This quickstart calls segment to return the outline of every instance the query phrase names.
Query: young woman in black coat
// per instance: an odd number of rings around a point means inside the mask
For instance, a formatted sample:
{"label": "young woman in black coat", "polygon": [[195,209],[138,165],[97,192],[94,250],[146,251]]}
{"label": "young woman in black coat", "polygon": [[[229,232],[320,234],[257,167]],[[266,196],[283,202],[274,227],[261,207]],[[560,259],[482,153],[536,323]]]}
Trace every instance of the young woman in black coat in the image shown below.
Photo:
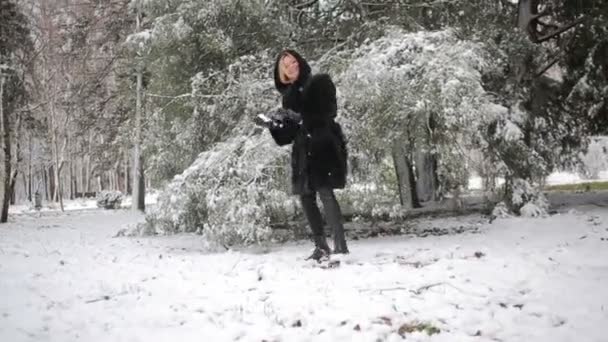
{"label": "young woman in black coat", "polygon": [[285,50],[277,58],[274,69],[274,79],[276,88],[282,96],[282,107],[284,115],[274,119],[269,125],[270,133],[278,145],[292,144],[291,160],[293,193],[300,196],[303,210],[313,233],[315,249],[310,258],[317,260],[327,256],[331,251],[326,241],[321,213],[317,205],[316,197],[318,193],[323,205],[326,219],[333,231],[334,248],[332,253],[348,253],[340,208],[332,189],[345,188],[347,169],[347,152],[345,140],[340,125],[334,120],[337,114],[336,89],[329,75],[325,74],[311,75],[310,65],[294,50]]}

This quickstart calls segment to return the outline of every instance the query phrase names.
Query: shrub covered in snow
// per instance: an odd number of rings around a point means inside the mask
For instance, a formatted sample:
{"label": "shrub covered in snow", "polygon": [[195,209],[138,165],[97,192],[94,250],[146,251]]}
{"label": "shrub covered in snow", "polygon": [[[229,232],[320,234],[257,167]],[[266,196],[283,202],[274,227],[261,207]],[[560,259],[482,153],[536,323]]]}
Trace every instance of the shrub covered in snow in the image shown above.
{"label": "shrub covered in snow", "polygon": [[584,177],[590,179],[594,179],[598,178],[600,172],[608,170],[608,137],[594,137],[591,141],[585,154],[581,156]]}
{"label": "shrub covered in snow", "polygon": [[[188,122],[189,129],[177,135],[181,144],[195,139],[207,147],[185,171],[175,177],[158,197],[157,208],[149,214],[143,230],[148,233],[196,232],[205,235],[207,240],[225,245],[257,243],[270,238],[270,224],[289,220],[295,213],[295,198],[291,196],[288,152],[290,147],[281,148],[276,145],[267,131],[255,127],[252,120],[257,114],[267,112],[277,107],[280,99],[269,76],[273,58],[262,52],[260,55],[239,57],[221,73],[199,73],[191,79],[193,115]],[[157,157],[164,159],[163,163],[170,163],[173,157],[168,149]],[[209,97],[209,93],[220,94]]]}
{"label": "shrub covered in snow", "polygon": [[123,198],[123,194],[119,191],[110,191],[105,190],[97,194],[96,201],[98,208],[111,209],[119,209],[121,205]]}
{"label": "shrub covered in snow", "polygon": [[539,188],[532,185],[527,181],[518,178],[506,183],[511,183],[510,190],[510,197],[506,197],[511,209],[517,214],[527,217],[537,217],[546,215],[548,210],[549,205],[546,198]]}
{"label": "shrub covered in snow", "polygon": [[479,142],[481,129],[494,112],[488,110],[489,106],[495,107],[482,86],[482,73],[491,66],[482,45],[460,39],[453,31],[423,32],[409,33],[397,28],[389,28],[383,37],[365,44],[353,51],[342,74],[337,77],[344,107],[344,115],[350,135],[353,147],[368,155],[384,154],[389,155],[393,144],[403,145],[410,154],[416,151],[426,151],[432,154],[437,162],[437,172],[440,194],[448,194],[465,185],[468,179],[467,152],[474,144]]}
{"label": "shrub covered in snow", "polygon": [[180,175],[176,176],[159,197],[157,208],[148,215],[146,231],[158,233],[195,232],[202,234],[209,240],[227,245],[257,243],[270,238],[270,223],[287,219],[295,214],[295,203],[290,191],[287,150],[277,147],[268,133],[255,129],[248,134],[240,135],[215,145],[208,151],[201,153],[195,162]]}

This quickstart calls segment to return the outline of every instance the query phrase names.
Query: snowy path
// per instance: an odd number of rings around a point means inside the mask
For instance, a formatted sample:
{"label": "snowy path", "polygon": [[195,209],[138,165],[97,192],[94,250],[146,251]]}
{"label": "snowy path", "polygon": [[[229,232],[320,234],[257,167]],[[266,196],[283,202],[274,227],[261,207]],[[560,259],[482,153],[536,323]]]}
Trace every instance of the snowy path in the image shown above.
{"label": "snowy path", "polygon": [[[126,212],[87,211],[40,217],[19,216],[16,222],[0,226],[0,341],[263,341],[399,341],[406,324],[427,323],[442,331],[431,336],[423,332],[407,333],[407,340],[459,341],[606,341],[605,327],[608,322],[608,210],[594,209],[584,213],[576,212],[543,219],[508,219],[481,226],[479,232],[421,238],[407,236],[353,241],[350,246],[353,253],[342,259],[342,265],[335,269],[320,269],[301,259],[310,250],[307,243],[272,247],[269,253],[250,250],[217,254],[203,254],[199,237],[186,235],[170,237],[134,238],[112,238],[121,227],[142,218]],[[462,219],[446,219],[431,223],[439,227]]]}

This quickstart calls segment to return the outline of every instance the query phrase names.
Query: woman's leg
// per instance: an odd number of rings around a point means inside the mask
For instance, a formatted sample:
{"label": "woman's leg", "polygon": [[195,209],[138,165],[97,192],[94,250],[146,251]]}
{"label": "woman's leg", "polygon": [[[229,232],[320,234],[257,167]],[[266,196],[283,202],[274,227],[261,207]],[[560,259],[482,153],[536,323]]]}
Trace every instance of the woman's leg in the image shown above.
{"label": "woman's leg", "polygon": [[[324,232],[323,226],[323,222],[321,214],[319,209],[317,205],[316,197],[316,193],[312,192],[314,193],[300,195],[301,202],[304,213],[311,228],[313,235],[313,240],[315,244],[316,249],[320,249],[329,254],[331,250],[327,244]],[[315,256],[316,250],[311,257],[315,259],[319,259]]]}
{"label": "woman's leg", "polygon": [[333,230],[334,248],[334,253],[348,253],[348,252],[343,225],[343,219],[340,207],[336,199],[332,189],[319,189],[319,195],[323,204],[326,219]]}

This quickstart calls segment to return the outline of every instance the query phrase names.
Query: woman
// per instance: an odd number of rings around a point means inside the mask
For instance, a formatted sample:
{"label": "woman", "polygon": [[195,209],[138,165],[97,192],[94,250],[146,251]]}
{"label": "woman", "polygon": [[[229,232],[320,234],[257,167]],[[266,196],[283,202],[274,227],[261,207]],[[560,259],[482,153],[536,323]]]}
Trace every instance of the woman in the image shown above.
{"label": "woman", "polygon": [[340,207],[333,193],[333,189],[344,188],[346,182],[347,164],[347,153],[345,141],[340,125],[334,121],[337,113],[336,90],[331,78],[326,74],[311,75],[311,70],[307,62],[294,50],[285,50],[277,58],[274,69],[274,78],[276,89],[281,93],[283,114],[279,118],[275,118],[269,126],[270,133],[278,145],[293,144],[291,157],[293,193],[300,196],[303,210],[313,233],[315,248],[310,258],[318,261],[332,253],[325,239],[322,217],[315,198],[317,193],[322,201],[326,219],[333,231],[334,253],[348,253],[344,232]]}

